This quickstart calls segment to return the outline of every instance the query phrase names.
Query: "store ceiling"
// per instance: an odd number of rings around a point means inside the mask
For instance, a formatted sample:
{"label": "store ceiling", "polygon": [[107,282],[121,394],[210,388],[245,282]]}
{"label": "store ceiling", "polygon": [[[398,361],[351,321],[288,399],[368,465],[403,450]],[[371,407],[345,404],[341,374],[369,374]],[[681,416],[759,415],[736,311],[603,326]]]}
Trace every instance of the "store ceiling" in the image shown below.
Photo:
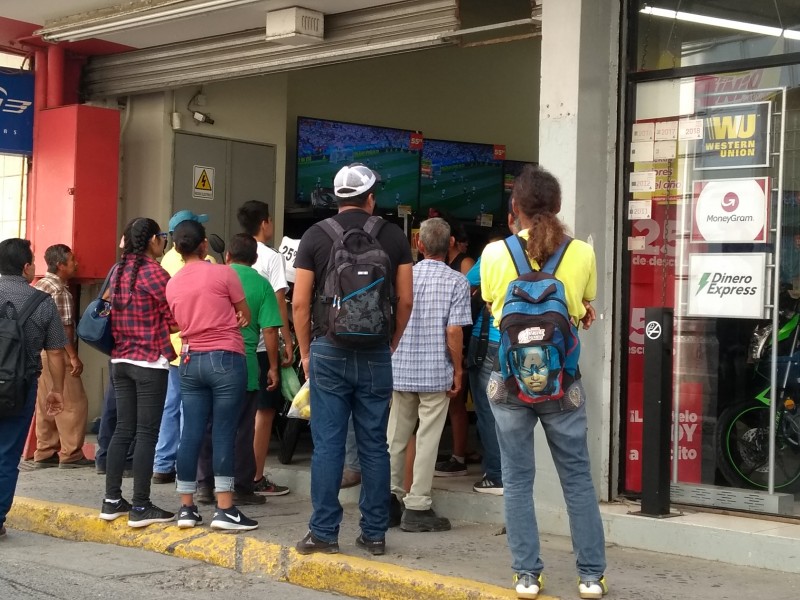
{"label": "store ceiling", "polygon": [[[162,23],[134,28],[103,35],[101,39],[70,43],[68,47],[76,52],[89,55],[113,53],[130,49],[146,48],[184,41],[203,39],[229,33],[265,27],[266,12],[298,5],[297,0],[263,0],[209,13],[201,13]],[[112,0],[37,0],[24,2],[19,0],[0,0],[0,49],[16,52],[23,52],[43,42],[32,34],[38,29],[65,21],[81,21],[97,15],[97,11],[107,11],[119,7],[151,6],[166,2],[174,5],[176,0],[136,0],[132,2]],[[398,0],[303,0],[302,7],[331,14],[390,4]],[[192,4],[194,0],[183,0],[178,4]]]}

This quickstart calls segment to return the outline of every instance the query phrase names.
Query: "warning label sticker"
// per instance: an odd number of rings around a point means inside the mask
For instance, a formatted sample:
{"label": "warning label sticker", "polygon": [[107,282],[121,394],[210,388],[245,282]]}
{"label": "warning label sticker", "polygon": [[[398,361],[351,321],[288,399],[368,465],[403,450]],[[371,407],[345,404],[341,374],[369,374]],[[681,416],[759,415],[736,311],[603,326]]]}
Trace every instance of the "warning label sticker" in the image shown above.
{"label": "warning label sticker", "polygon": [[214,183],[215,169],[211,167],[199,165],[193,165],[193,175],[192,184],[193,182],[192,197],[194,198],[210,200],[214,200]]}

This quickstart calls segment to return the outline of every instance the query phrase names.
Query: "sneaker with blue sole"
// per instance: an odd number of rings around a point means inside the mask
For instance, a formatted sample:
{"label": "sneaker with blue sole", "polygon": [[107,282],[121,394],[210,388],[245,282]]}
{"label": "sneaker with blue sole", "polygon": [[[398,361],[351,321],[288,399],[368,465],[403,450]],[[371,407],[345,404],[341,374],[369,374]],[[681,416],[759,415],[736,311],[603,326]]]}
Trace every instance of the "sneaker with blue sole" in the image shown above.
{"label": "sneaker with blue sole", "polygon": [[544,578],[542,574],[521,573],[514,576],[514,586],[518,598],[526,600],[535,600],[538,596],[539,592],[543,590],[544,586]]}
{"label": "sneaker with blue sole", "polygon": [[181,506],[177,516],[177,526],[182,529],[187,528],[192,528],[202,523],[202,517],[199,512],[196,505],[188,506]]}
{"label": "sneaker with blue sole", "polygon": [[255,530],[258,526],[258,522],[245,516],[237,507],[233,506],[226,509],[222,509],[217,506],[210,525],[211,529],[233,532]]}
{"label": "sneaker with blue sole", "polygon": [[578,583],[580,599],[599,599],[608,593],[608,588],[605,577],[601,576],[600,578],[580,578]]}

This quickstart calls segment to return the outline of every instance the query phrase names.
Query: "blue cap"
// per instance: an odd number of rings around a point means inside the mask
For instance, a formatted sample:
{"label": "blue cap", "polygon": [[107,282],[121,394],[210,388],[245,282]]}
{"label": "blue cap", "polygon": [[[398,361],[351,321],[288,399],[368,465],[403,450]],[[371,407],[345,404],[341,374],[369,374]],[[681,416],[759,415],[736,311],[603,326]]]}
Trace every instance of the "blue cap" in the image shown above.
{"label": "blue cap", "polygon": [[169,220],[169,232],[172,233],[179,224],[184,221],[195,221],[200,223],[204,223],[208,221],[208,214],[202,214],[198,215],[189,210],[182,210],[175,213]]}

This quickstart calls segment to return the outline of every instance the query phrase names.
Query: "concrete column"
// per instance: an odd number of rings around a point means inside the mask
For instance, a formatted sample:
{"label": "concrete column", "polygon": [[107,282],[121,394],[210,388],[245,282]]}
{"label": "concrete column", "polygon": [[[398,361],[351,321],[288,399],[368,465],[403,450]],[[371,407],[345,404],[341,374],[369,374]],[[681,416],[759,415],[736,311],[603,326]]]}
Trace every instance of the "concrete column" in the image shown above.
{"label": "concrete column", "polygon": [[[592,242],[597,256],[598,295],[595,305],[599,319],[590,331],[582,333],[581,371],[588,396],[589,438],[594,480],[600,497],[606,500],[616,489],[617,439],[612,396],[611,363],[613,337],[612,332],[614,232],[617,130],[618,126],[618,82],[621,0],[543,0],[539,149],[539,162],[558,177],[562,188],[562,218],[577,238]],[[541,490],[553,501],[561,502],[559,485],[537,487],[537,502]],[[537,452],[537,456],[549,456],[549,451]],[[545,476],[556,477],[554,471]]]}

